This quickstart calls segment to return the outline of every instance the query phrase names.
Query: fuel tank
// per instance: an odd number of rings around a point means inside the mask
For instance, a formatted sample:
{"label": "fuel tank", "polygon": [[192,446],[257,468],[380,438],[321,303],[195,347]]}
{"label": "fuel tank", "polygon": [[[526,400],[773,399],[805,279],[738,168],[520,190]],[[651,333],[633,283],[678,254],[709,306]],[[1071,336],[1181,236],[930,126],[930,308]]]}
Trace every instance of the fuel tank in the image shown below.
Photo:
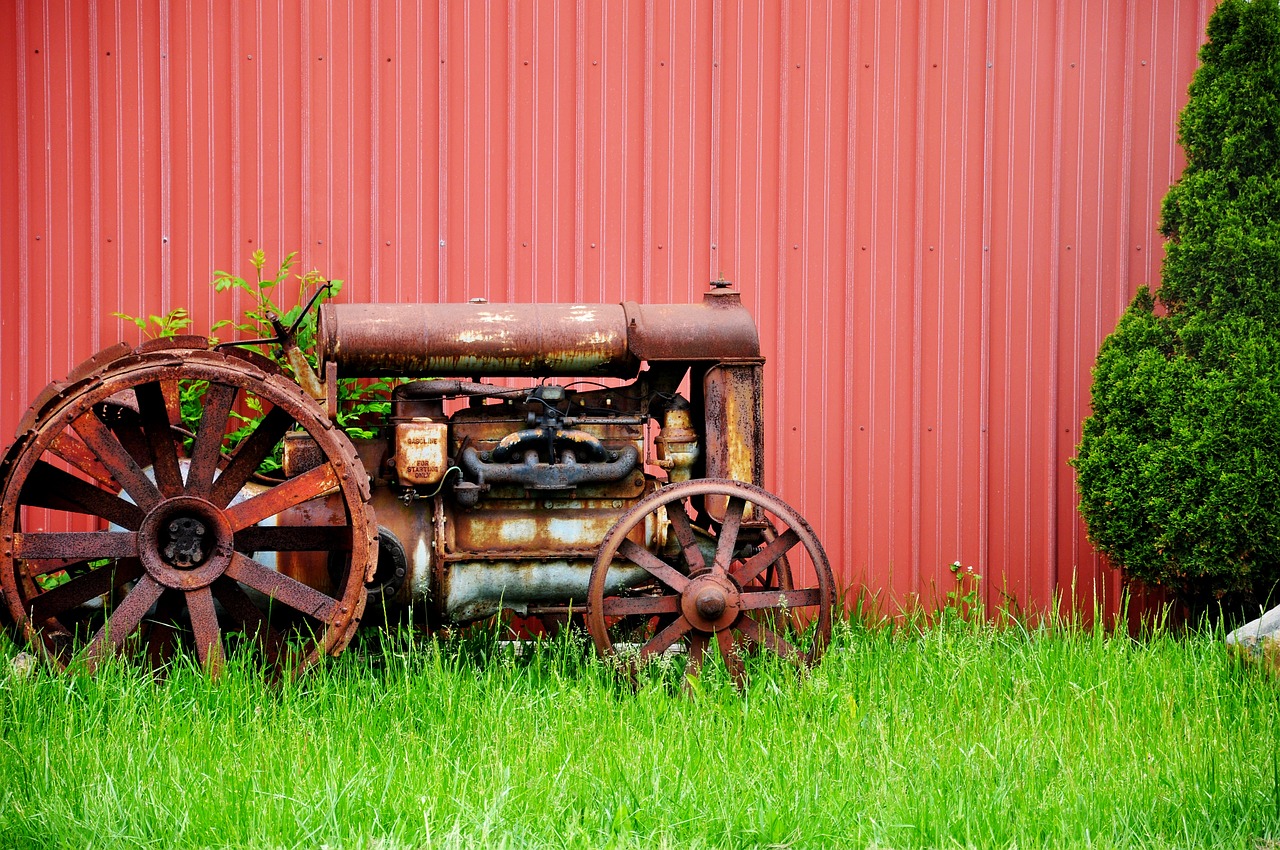
{"label": "fuel tank", "polygon": [[493,377],[592,376],[635,377],[642,362],[685,361],[719,361],[760,358],[760,345],[755,323],[734,290],[711,290],[699,304],[623,304],[324,304],[320,311],[317,339],[322,360],[335,362],[344,376],[448,377],[482,375]]}

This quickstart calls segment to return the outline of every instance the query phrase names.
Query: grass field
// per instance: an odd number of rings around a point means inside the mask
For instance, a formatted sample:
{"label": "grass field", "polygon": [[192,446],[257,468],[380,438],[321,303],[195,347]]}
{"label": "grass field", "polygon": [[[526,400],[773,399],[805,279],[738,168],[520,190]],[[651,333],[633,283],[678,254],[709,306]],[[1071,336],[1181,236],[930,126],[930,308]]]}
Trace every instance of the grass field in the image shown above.
{"label": "grass field", "polygon": [[528,646],[520,657],[483,636],[444,646],[399,636],[354,651],[296,683],[267,687],[243,660],[212,685],[191,668],[178,669],[163,685],[118,664],[91,678],[12,672],[13,646],[0,645],[0,844],[16,847],[833,847],[1276,847],[1280,829],[1280,693],[1272,677],[1228,660],[1217,635],[1156,633],[1140,640],[1067,626],[1038,629],[980,626],[954,620],[932,628],[840,626],[835,645],[819,668],[804,678],[764,659],[751,660],[748,693],[738,694],[718,663],[685,695],[676,670],[655,670],[635,695],[571,641]]}

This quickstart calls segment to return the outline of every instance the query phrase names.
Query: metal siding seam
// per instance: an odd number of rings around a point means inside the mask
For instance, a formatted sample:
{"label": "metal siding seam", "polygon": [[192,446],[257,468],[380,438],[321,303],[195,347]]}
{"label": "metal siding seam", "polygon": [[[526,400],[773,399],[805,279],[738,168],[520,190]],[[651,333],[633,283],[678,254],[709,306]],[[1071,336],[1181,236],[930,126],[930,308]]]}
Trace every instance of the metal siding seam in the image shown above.
{"label": "metal siding seam", "polygon": [[[186,210],[185,220],[192,231],[195,227],[194,178],[194,114],[193,110],[194,96],[193,86],[194,48],[194,35],[192,27],[193,9],[187,8],[184,15],[184,37],[185,59],[183,118],[186,131],[184,135],[184,165],[183,170]],[[183,277],[187,292],[185,302],[194,308],[197,303],[195,285],[195,242],[183,234],[183,255],[186,259],[186,268]],[[168,228],[171,249],[180,235]]]}
{"label": "metal siding seam", "polygon": [[553,150],[550,182],[552,200],[551,204],[553,228],[550,238],[550,266],[552,278],[559,293],[563,293],[564,287],[560,274],[560,257],[562,240],[559,228],[562,207],[560,170],[563,141],[560,134],[561,94],[560,88],[562,51],[561,44],[561,1],[555,0],[552,21],[552,71],[551,78]]}
{"label": "metal siding seam", "polygon": [[924,210],[925,203],[924,140],[927,79],[925,68],[928,24],[927,15],[927,2],[919,2],[917,10],[916,33],[916,94],[915,158],[913,204],[914,235],[912,249],[912,344],[911,477],[910,486],[911,586],[917,594],[923,590],[921,583],[923,440],[922,428],[923,394]]}
{"label": "metal siding seam", "polygon": [[[599,107],[600,125],[597,158],[602,165],[608,161],[608,123],[604,118],[608,113],[609,76],[612,63],[603,57],[609,53],[608,32],[608,6],[601,6],[600,40],[604,64],[600,66],[599,83],[600,94]],[[596,265],[596,275],[591,300],[598,300],[597,296],[600,284],[600,279],[607,276],[606,265],[609,243],[608,236],[611,228],[607,226],[598,230],[597,240],[599,255]],[[602,166],[599,170],[599,186],[596,187],[601,220],[609,224],[609,214],[607,184],[605,170]]]}
{"label": "metal siding seam", "polygon": [[[1023,308],[1023,329],[1028,343],[1022,348],[1021,449],[1022,461],[1019,506],[1022,530],[1021,572],[1025,597],[1030,601],[1034,596],[1032,561],[1032,541],[1034,534],[1030,496],[1032,492],[1032,472],[1035,461],[1033,447],[1033,420],[1032,409],[1034,357],[1032,337],[1037,327],[1036,300],[1033,292],[1026,292]],[[1028,210],[1033,209],[1041,152],[1036,145],[1040,108],[1039,88],[1034,82],[1039,79],[1040,64],[1039,25],[1042,2],[1032,4],[1029,31],[1031,35],[1029,88],[1029,101],[1027,115],[1027,133],[1028,143],[1026,191]],[[1026,246],[1025,260],[1029,274],[1038,244],[1034,216],[1028,215],[1025,222]],[[1009,303],[1013,302],[1013,272],[1015,259],[1010,252],[1008,273]],[[1013,363],[1010,357],[1009,374],[1013,372]],[[1013,492],[1011,487],[1007,497]]]}
{"label": "metal siding seam", "polygon": [[[757,208],[761,206],[764,193],[764,169],[762,161],[765,148],[763,122],[759,119],[764,110],[764,88],[763,79],[764,57],[765,11],[762,4],[758,9],[756,41],[757,73],[754,83],[755,89],[755,196]],[[754,229],[753,247],[757,284],[763,279],[764,265],[763,249],[762,218],[758,213],[753,219]],[[761,288],[758,284],[754,296],[754,305],[758,317],[764,303]],[[738,70],[741,79],[746,80],[741,61]],[[771,455],[768,463],[773,464]],[[740,86],[740,91],[746,86]]]}
{"label": "metal siding seam", "polygon": [[1118,267],[1120,288],[1116,295],[1114,316],[1120,315],[1128,304],[1131,290],[1129,270],[1129,248],[1132,238],[1130,221],[1132,201],[1133,143],[1133,96],[1134,74],[1133,69],[1134,45],[1136,24],[1134,7],[1128,4],[1125,29],[1124,62],[1124,100],[1122,108],[1121,214],[1120,260]]}
{"label": "metal siding seam", "polygon": [[1045,602],[1051,605],[1058,591],[1059,576],[1058,545],[1059,424],[1058,416],[1060,369],[1060,314],[1059,301],[1061,289],[1062,251],[1061,235],[1063,194],[1062,177],[1063,133],[1063,78],[1065,15],[1063,0],[1059,0],[1055,5],[1054,23],[1056,31],[1054,58],[1053,134],[1050,243],[1052,256],[1049,272],[1049,321],[1050,373],[1048,417],[1049,440],[1046,449],[1048,453],[1046,536],[1046,550],[1048,554],[1048,590],[1050,598]]}
{"label": "metal siding seam", "polygon": [[[345,197],[353,199],[357,197],[355,189],[356,164],[359,160],[356,155],[355,132],[355,121],[350,119],[356,98],[355,63],[356,55],[355,40],[354,7],[348,6],[345,30],[346,42],[346,101],[344,105],[347,111],[346,130],[346,147],[343,155],[347,162],[346,173],[347,184]],[[355,256],[356,236],[356,203],[348,203],[346,207],[346,237],[345,244],[351,247],[353,257]]]}
{"label": "metal siding seam", "polygon": [[[311,64],[308,60],[311,53],[311,24],[310,7],[304,4],[300,10],[300,80],[301,84],[300,115],[300,230],[305,250],[320,254],[325,253],[314,249],[321,247],[314,231],[311,207],[311,172],[312,168],[311,135],[312,111],[311,107],[312,93]],[[327,269],[328,263],[317,262],[312,265]]]}
{"label": "metal siding seam", "polygon": [[[1176,121],[1179,112],[1178,105],[1179,98],[1176,85],[1172,84],[1176,78],[1179,37],[1182,26],[1181,4],[1175,4],[1172,11],[1173,17],[1172,31],[1174,35],[1166,45],[1171,54],[1167,57],[1168,61],[1168,83],[1164,85],[1168,99],[1169,111]],[[1177,177],[1177,145],[1171,144],[1166,147],[1168,154],[1167,171],[1171,183]],[[1156,253],[1153,244],[1148,259],[1149,264],[1155,262],[1150,258]]]}
{"label": "metal siding seam", "polygon": [[[207,249],[212,257],[217,257],[216,224],[218,213],[217,176],[220,158],[211,154],[214,146],[206,144],[205,150],[210,153],[209,160],[210,201],[207,219]],[[210,67],[214,65],[214,36],[215,32],[213,2],[205,5],[206,53]],[[212,128],[216,126],[213,75],[210,75],[205,88],[207,117],[206,138],[210,135]],[[302,202],[305,208],[308,201],[305,183]],[[308,113],[304,112],[303,128],[309,124]],[[212,312],[212,293],[205,295]],[[302,44],[308,44],[305,36]]]}
{"label": "metal siding seam", "polygon": [[159,145],[160,187],[161,244],[160,273],[165,285],[162,289],[160,307],[162,313],[166,313],[172,306],[171,289],[173,280],[172,273],[172,256],[168,237],[172,224],[172,156],[170,131],[171,121],[171,81],[168,62],[165,58],[170,51],[169,27],[170,23],[169,6],[162,3],[159,7],[160,47],[162,57],[159,69],[160,101],[159,105],[160,135]]}
{"label": "metal siding seam", "polygon": [[[254,187],[255,200],[252,213],[252,230],[255,246],[263,251],[267,250],[267,236],[263,212],[266,208],[265,185],[266,164],[264,160],[265,137],[263,116],[264,111],[262,76],[255,67],[248,76],[252,83],[254,108],[253,119],[255,147],[252,153],[255,180]],[[252,49],[261,56],[262,8],[259,4],[254,10]],[[240,54],[234,54],[232,62],[238,66]],[[282,250],[282,246],[276,246],[276,250]]]}
{"label": "metal siding seam", "polygon": [[[117,246],[115,253],[116,259],[115,303],[122,305],[126,303],[124,297],[124,282],[125,278],[124,263],[125,252],[123,247],[124,193],[124,173],[122,156],[123,142],[119,110],[123,100],[123,61],[117,63],[114,78],[114,101],[116,111],[112,118],[115,138],[114,153],[115,195],[115,213],[114,224],[116,231],[115,237]],[[113,35],[118,54],[121,41],[120,8],[116,5]]]}
{"label": "metal siding seam", "polygon": [[[676,87],[671,81],[674,77],[669,75],[667,84],[666,133],[666,174],[664,222],[666,233],[665,238],[670,239],[674,229],[675,217],[675,187],[677,182],[675,165],[677,161],[675,150],[676,142],[674,129],[677,125],[676,114]],[[665,267],[666,286],[665,291],[667,299],[674,300],[674,282],[677,277],[675,270],[675,251],[668,251]],[[671,68],[675,67],[674,57],[682,54],[676,43],[676,27],[669,24],[667,28],[668,41],[666,55],[673,60]],[[674,19],[675,4],[668,3],[668,15]]]}
{"label": "metal siding seam", "polygon": [[[1160,134],[1154,132],[1157,98],[1155,94],[1155,67],[1158,54],[1156,39],[1158,27],[1152,26],[1147,64],[1149,84],[1148,113],[1147,125],[1149,129],[1146,142],[1146,187],[1149,194],[1156,185],[1154,172],[1156,156],[1155,141]],[[1146,246],[1146,256],[1141,265],[1150,267],[1152,252],[1149,238],[1155,234],[1157,229],[1153,220],[1153,206],[1149,201],[1144,204],[1144,229],[1141,237]]]}
{"label": "metal siding seam", "polygon": [[1013,308],[1011,282],[1013,263],[1013,235],[1015,228],[1012,186],[1016,186],[1015,161],[1017,123],[1019,116],[1015,107],[1017,98],[1016,85],[1018,26],[1018,6],[1010,6],[1008,68],[993,69],[993,78],[996,73],[1006,73],[1009,78],[1006,108],[1010,115],[1005,137],[1002,141],[1005,158],[1005,202],[1004,219],[1000,234],[1004,256],[1000,284],[1003,292],[1001,317],[1004,346],[1000,364],[1002,442],[1000,458],[1000,498],[1001,532],[1000,551],[1003,561],[1001,569],[1007,585],[1010,568],[1011,530],[1012,525],[1010,495],[1012,480],[1011,459],[1013,455],[1010,436],[1012,422],[1011,381],[1011,366],[1012,356],[1009,344],[1013,337]]}
{"label": "metal siding seam", "polygon": [[[507,239],[507,272],[506,277],[507,301],[516,301],[516,220],[520,214],[520,208],[516,203],[516,28],[516,0],[507,0]],[[538,169],[538,157],[531,154],[529,168]],[[530,145],[536,149],[536,138],[532,138]],[[534,97],[539,96],[534,85]]]}
{"label": "metal siding seam", "polygon": [[448,20],[447,11],[450,0],[439,0],[439,46],[440,66],[438,78],[439,90],[438,167],[438,235],[437,302],[447,301],[448,247],[447,243],[448,177],[449,172],[448,151],[449,108],[448,99]]}
{"label": "metal siding seam", "polygon": [[[30,252],[31,234],[30,218],[31,212],[29,132],[29,105],[27,95],[28,77],[27,73],[26,4],[15,4],[17,55],[16,61],[17,79],[18,183],[18,285],[23,294],[18,300],[18,351],[30,351],[31,298],[28,293],[31,285],[31,269]],[[18,403],[22,404],[32,397],[29,370],[20,368],[18,378]]]}
{"label": "metal siding seam", "polygon": [[[968,176],[969,172],[971,135],[968,117],[970,113],[970,88],[968,80],[971,57],[971,15],[973,2],[966,0],[963,9],[962,43],[959,81],[961,93],[961,110],[963,126],[961,137],[959,208],[963,213],[957,219],[959,251],[956,266],[956,277],[959,282],[958,302],[961,316],[968,302],[969,278],[968,272],[970,204]],[[966,383],[959,379],[956,394],[957,403],[953,412],[954,437],[956,445],[954,464],[956,483],[963,482],[968,444],[965,431]],[[958,485],[954,508],[955,524],[954,555],[958,561],[967,549],[963,506],[965,495]],[[967,322],[960,320],[956,324],[958,375],[965,372],[967,348]],[[944,92],[949,89],[952,77],[949,41],[940,63]],[[941,124],[939,143],[948,136]],[[939,211],[940,220],[946,214],[946,204]],[[948,12],[955,7],[948,3]],[[943,318],[940,307],[940,324]],[[949,185],[944,179],[943,186]]]}
{"label": "metal siding seam", "polygon": [[[370,5],[368,40],[370,48],[369,121],[369,152],[370,172],[369,181],[370,201],[369,216],[370,266],[369,272],[370,298],[374,302],[381,301],[382,256],[380,232],[381,228],[381,113],[380,104],[381,100],[377,57],[379,52],[379,12],[381,4],[375,3]],[[353,120],[357,101],[353,96],[352,103]],[[351,62],[353,71],[356,63],[354,55]]]}
{"label": "metal siding seam", "polygon": [[[286,101],[284,88],[285,76],[283,66],[286,54],[283,38],[284,23],[283,18],[284,12],[283,5],[278,5],[276,9],[274,33],[275,33],[274,61],[276,70],[276,103],[282,107]],[[288,214],[292,212],[292,200],[282,203],[282,208],[276,218],[277,222],[276,243],[281,254],[294,250],[302,251],[303,245],[288,245],[286,236]],[[278,197],[288,198],[286,172],[287,144],[277,144],[276,171]]]}
{"label": "metal siding seam", "polygon": [[646,302],[652,299],[652,275],[654,188],[653,182],[654,110],[654,75],[651,71],[654,62],[655,40],[655,15],[654,0],[644,0],[643,52],[646,71],[643,88],[643,120],[642,137],[643,141],[642,238],[641,297]]}
{"label": "metal siding seam", "polygon": [[[987,0],[986,7],[984,56],[987,66],[984,72],[982,239],[983,245],[981,276],[980,382],[979,501],[979,569],[981,574],[988,575],[990,562],[990,454],[991,358],[991,301],[992,279],[991,258],[993,185],[992,172],[994,153],[994,60],[996,23],[995,8],[999,0]],[[993,601],[991,588],[995,582],[989,582],[985,596],[987,604]]]}
{"label": "metal siding seam", "polygon": [[[74,95],[74,80],[72,64],[72,32],[74,25],[67,7],[67,0],[63,0],[63,63],[66,90],[64,94],[62,125],[66,140],[64,152],[66,173],[65,233],[61,241],[65,244],[64,256],[60,258],[66,266],[62,285],[68,287],[77,279],[75,274],[77,241],[74,215],[75,205],[74,191],[75,187],[74,159],[75,147],[75,130],[73,113]],[[70,310],[67,317],[69,336],[73,341],[76,336],[76,311]],[[69,303],[69,290],[59,294]],[[45,108],[52,113],[52,103]]]}
{"label": "metal siding seam", "polygon": [[[848,30],[848,64],[847,121],[845,137],[846,198],[845,203],[845,222],[846,240],[844,282],[845,286],[844,321],[846,344],[842,365],[842,391],[846,406],[850,406],[854,398],[854,371],[850,366],[850,355],[854,348],[850,336],[854,323],[854,313],[856,274],[854,246],[856,242],[856,169],[854,160],[856,153],[858,107],[856,69],[859,64],[857,29],[857,10],[850,6]],[[844,581],[852,585],[851,566],[854,562],[854,501],[849,488],[843,490],[841,496],[842,533],[840,537],[841,562],[845,574],[836,576],[838,584]],[[852,476],[856,446],[852,424],[841,430],[847,467]]]}
{"label": "metal siding seam", "polygon": [[[240,195],[241,175],[240,122],[241,101],[240,92],[240,75],[237,69],[239,64],[232,61],[231,86],[231,175],[232,243],[229,249],[229,258],[232,263],[239,263],[239,257],[241,233],[241,199]],[[240,38],[239,4],[233,4],[231,8],[231,53],[233,57],[241,55]],[[232,289],[233,304],[232,313],[239,316],[240,302],[240,292]]]}
{"label": "metal siding seam", "polygon": [[[824,114],[827,118],[823,125],[823,182],[822,234],[827,234],[831,227],[832,155],[832,103],[834,51],[833,39],[834,25],[832,4],[828,3],[826,10],[825,40],[823,61],[824,79]],[[821,278],[819,283],[821,312],[817,323],[820,329],[818,336],[821,359],[818,369],[812,374],[824,374],[831,362],[831,335],[825,323],[831,314],[831,268],[831,253],[824,245],[821,254]],[[831,405],[830,383],[824,379],[817,386],[822,421],[828,421]],[[825,521],[829,503],[829,488],[822,481],[819,490],[818,516]],[[808,433],[802,441],[802,468],[808,468],[809,446]],[[808,336],[810,312],[805,310],[806,335]],[[802,488],[802,500],[808,494]]]}
{"label": "metal siding seam", "polygon": [[102,262],[101,193],[101,114],[99,106],[100,85],[98,59],[101,52],[98,29],[98,10],[95,3],[88,6],[90,59],[89,64],[89,109],[90,149],[89,153],[91,205],[90,216],[90,278],[95,284],[89,288],[90,309],[95,320],[90,327],[90,341],[93,351],[102,349],[100,324],[96,319],[103,314],[101,299]]}
{"label": "metal siding seam", "polygon": [[573,299],[577,302],[584,300],[585,287],[585,124],[586,78],[586,31],[585,26],[586,0],[577,0],[575,11],[575,82],[574,99],[575,119],[574,142],[574,171],[575,193],[574,218],[574,266]]}
{"label": "metal siding seam", "polygon": [[[780,64],[779,85],[778,158],[777,249],[777,285],[780,292],[785,290],[787,265],[785,245],[789,198],[787,194],[788,144],[790,111],[789,107],[790,68],[789,53],[790,25],[789,4],[781,4],[778,29]],[[778,320],[777,325],[777,335],[776,344],[777,360],[782,366],[787,363],[786,351],[787,335],[784,321]],[[785,404],[779,403],[774,406],[773,416],[775,434],[783,435],[785,426]],[[786,468],[782,445],[774,454],[776,463],[782,470]],[[774,380],[775,385],[780,385],[782,380],[780,376]]]}
{"label": "metal siding seam", "polygon": [[[799,240],[806,243],[810,228],[810,202],[812,166],[813,111],[811,103],[812,89],[812,36],[813,32],[812,13],[815,0],[806,3],[803,72],[802,76],[803,102],[801,161],[800,231]],[[801,306],[800,333],[794,357],[789,361],[799,367],[800,374],[816,374],[809,370],[809,338],[807,324],[810,294],[809,285],[809,256],[807,250],[801,252],[798,260],[800,301]],[[807,441],[801,438],[797,449],[798,457],[796,464],[786,468],[805,468]],[[799,388],[800,409],[809,411],[808,396],[809,381],[802,381]],[[803,488],[796,508],[803,514],[808,512]]]}
{"label": "metal siding seam", "polygon": [[[900,196],[901,96],[902,90],[901,63],[894,61],[892,76],[892,108],[890,157],[893,162],[890,179],[889,212],[890,229],[889,268],[889,281],[899,281],[900,262]],[[899,346],[896,342],[891,344],[888,384],[889,482],[888,531],[892,562],[896,565],[898,559],[892,555],[897,543],[898,523],[895,509],[901,485],[898,475],[900,411],[898,407],[899,378],[901,371],[899,357]],[[902,7],[895,4],[893,12],[893,56],[899,56],[902,44]],[[889,308],[891,335],[897,338],[900,327],[899,300],[897,293],[890,293]],[[906,552],[908,595],[915,592],[914,569],[910,551]],[[910,516],[908,516],[908,534],[910,534]]]}
{"label": "metal siding seam", "polygon": [[711,96],[710,137],[710,159],[709,232],[712,243],[709,255],[710,266],[707,271],[707,281],[724,277],[724,265],[720,259],[723,255],[723,243],[721,229],[721,195],[720,163],[721,148],[722,70],[719,66],[723,60],[722,40],[723,36],[723,10],[721,0],[712,0],[711,50],[712,66],[710,73]]}
{"label": "metal siding seam", "polygon": [[[882,506],[877,503],[881,491],[874,484],[877,478],[888,481],[885,486],[891,493],[892,475],[880,474],[881,458],[878,449],[883,418],[877,407],[878,387],[881,382],[880,366],[875,355],[880,353],[880,325],[878,305],[884,296],[877,285],[877,270],[880,254],[876,240],[881,216],[880,148],[879,144],[881,121],[879,82],[882,72],[880,34],[881,5],[873,5],[871,29],[873,61],[871,71],[871,101],[868,105],[871,115],[871,130],[868,136],[872,141],[869,172],[870,188],[869,219],[866,237],[870,251],[867,263],[867,287],[869,291],[868,349],[873,355],[868,358],[867,371],[868,424],[867,451],[869,470],[868,505],[869,553],[868,570],[875,563],[880,529],[889,527],[889,521],[882,523],[875,518]],[[891,542],[886,542],[887,580],[891,594],[894,563]]]}
{"label": "metal siding seam", "polygon": [[[40,156],[44,181],[44,194],[42,230],[44,238],[40,252],[43,256],[41,285],[44,291],[46,307],[60,302],[53,289],[53,271],[54,264],[52,207],[53,189],[50,145],[52,138],[52,89],[48,63],[46,58],[41,74],[43,131],[42,139],[46,147]],[[48,0],[44,1],[43,7],[41,43],[47,53],[51,39]],[[43,361],[48,370],[54,367],[52,334],[42,333],[43,351]],[[139,84],[139,96],[141,100],[143,86]],[[43,324],[44,316],[37,319]]]}
{"label": "metal siding seam", "polygon": [[393,49],[396,60],[393,64],[394,103],[396,119],[393,125],[394,159],[393,167],[396,175],[394,190],[394,212],[393,237],[396,247],[396,262],[394,266],[393,299],[397,304],[404,301],[402,293],[405,263],[410,254],[419,254],[423,248],[422,244],[416,246],[405,230],[404,211],[407,206],[403,189],[404,182],[398,178],[401,169],[406,168],[410,160],[405,157],[403,148],[404,138],[403,125],[399,119],[401,114],[400,105],[405,104],[403,73],[405,51],[401,49],[399,40],[403,35],[404,12],[400,0],[396,0],[395,17],[396,23]]}
{"label": "metal siding seam", "polygon": [[[697,25],[698,17],[697,9],[691,5],[690,12],[691,24],[689,32],[690,45],[689,56],[690,94],[688,104],[688,124],[692,141],[696,141],[697,117],[697,101],[696,90],[698,79],[698,52],[696,48],[698,41]],[[687,231],[691,234],[697,234],[694,189],[697,184],[697,158],[691,149],[688,159],[688,177],[685,185],[689,192],[686,200],[687,222]],[[696,275],[695,262],[696,251],[692,248],[687,254],[688,267],[685,277],[686,281],[693,281]],[[674,197],[674,192],[668,192],[669,199]],[[675,127],[674,120],[670,126]]]}
{"label": "metal siding seam", "polygon": [[[411,162],[414,176],[414,233],[417,250],[412,252],[414,273],[412,295],[407,297],[397,281],[397,300],[424,301],[424,261],[428,246],[423,199],[425,195],[424,180],[424,158],[418,154],[425,142],[422,116],[427,110],[417,109],[414,118],[412,154],[408,159],[401,158],[401,163]],[[416,17],[416,29],[409,43],[416,47],[412,52],[415,58],[413,85],[415,106],[425,103],[423,83],[423,57],[428,54],[423,38],[425,6],[419,5]],[[430,239],[431,249],[438,253],[437,239]]]}
{"label": "metal siding seam", "polygon": [[[1083,182],[1085,141],[1085,94],[1086,64],[1084,60],[1083,41],[1090,30],[1088,26],[1088,3],[1081,7],[1081,44],[1077,45],[1077,66],[1080,70],[1077,79],[1077,136],[1075,144],[1076,175],[1078,183],[1071,231],[1073,242],[1080,249],[1084,227],[1081,214],[1084,204]],[[1073,271],[1071,283],[1073,299],[1071,353],[1072,376],[1071,397],[1071,422],[1073,429],[1073,443],[1079,436],[1079,424],[1082,420],[1081,399],[1083,379],[1080,373],[1083,348],[1081,258],[1078,250],[1072,266]],[[1081,557],[1076,521],[1077,512],[1073,509],[1063,522],[1070,524],[1071,605],[1075,607],[1077,582]],[[1099,157],[1096,199],[1103,197],[1101,181],[1104,171]],[[1072,506],[1079,505],[1074,473],[1070,475]],[[1101,55],[1106,56],[1106,17],[1103,13]],[[1105,87],[1099,93],[1099,115],[1106,115]]]}

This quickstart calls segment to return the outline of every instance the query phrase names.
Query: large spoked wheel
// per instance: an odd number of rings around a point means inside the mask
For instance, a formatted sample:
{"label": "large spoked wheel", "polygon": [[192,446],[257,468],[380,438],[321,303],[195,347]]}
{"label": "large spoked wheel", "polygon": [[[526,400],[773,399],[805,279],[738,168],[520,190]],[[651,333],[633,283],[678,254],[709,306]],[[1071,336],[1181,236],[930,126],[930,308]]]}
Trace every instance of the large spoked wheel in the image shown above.
{"label": "large spoked wheel", "polygon": [[[741,655],[746,648],[761,648],[805,666],[815,664],[829,643],[835,582],[825,552],[810,526],[794,509],[763,489],[738,481],[705,479],[663,487],[633,507],[615,525],[601,547],[591,573],[586,620],[598,653],[623,663],[633,678],[644,663],[683,642],[689,653],[687,672],[696,675],[713,643],[739,687],[746,677]],[[723,511],[708,508],[719,503]]]}
{"label": "large spoked wheel", "polygon": [[[351,444],[296,385],[259,357],[208,350],[198,337],[143,346],[42,395],[24,433],[6,457],[0,520],[0,585],[15,625],[33,649],[59,667],[79,663],[92,672],[110,652],[136,654],[162,671],[178,651],[193,651],[209,674],[218,675],[231,645],[255,639],[274,674],[295,673],[345,647],[364,609],[366,576],[376,554],[376,529],[370,508],[367,478]],[[259,467],[288,432],[304,432],[314,444],[308,470],[290,479],[263,477]],[[176,424],[179,387],[203,393],[203,414],[193,433]],[[257,407],[265,414],[254,430],[229,453],[227,436],[244,422],[236,413]],[[295,519],[320,503],[326,506],[318,526]],[[290,573],[289,566],[309,558],[323,569]]]}

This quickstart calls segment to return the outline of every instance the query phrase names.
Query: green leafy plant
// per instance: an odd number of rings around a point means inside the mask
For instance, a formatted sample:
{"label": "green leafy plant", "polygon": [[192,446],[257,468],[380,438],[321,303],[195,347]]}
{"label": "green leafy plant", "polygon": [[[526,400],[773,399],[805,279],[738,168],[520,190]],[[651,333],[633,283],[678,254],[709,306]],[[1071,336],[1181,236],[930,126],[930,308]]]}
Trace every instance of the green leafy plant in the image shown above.
{"label": "green leafy plant", "polygon": [[[294,330],[295,340],[313,369],[319,367],[311,350],[315,343],[317,306],[341,293],[344,281],[329,279],[316,269],[296,273],[297,252],[288,253],[276,268],[269,271],[265,252],[257,249],[249,259],[254,273],[248,278],[223,270],[216,270],[211,284],[217,293],[243,293],[250,301],[238,317],[219,319],[210,326],[211,334],[221,331],[263,342],[245,345],[277,363],[287,374],[294,374],[279,346],[267,342],[276,335],[273,317]],[[375,438],[378,426],[390,412],[390,394],[395,381],[387,379],[339,379],[337,390],[339,403],[338,424],[353,439]],[[176,336],[189,330],[193,321],[185,308],[177,308],[166,314],[138,317],[118,312],[113,315],[136,326],[148,338]],[[203,414],[207,381],[185,380],[179,382],[179,404],[184,428],[195,434]],[[264,414],[261,400],[250,392],[243,395],[243,406],[230,412],[240,425],[228,435],[223,449],[230,451],[251,434]],[[265,459],[257,472],[269,475],[277,472],[281,465],[280,446]]]}
{"label": "green leafy plant", "polygon": [[1130,577],[1168,588],[1192,605],[1266,601],[1280,576],[1280,370],[1280,90],[1280,3],[1225,0],[1213,14],[1188,104],[1180,118],[1179,139],[1188,156],[1186,170],[1164,199],[1161,231],[1169,238],[1158,295],[1143,288],[1101,349],[1094,372],[1093,405],[1075,461],[1083,514],[1093,543]]}
{"label": "green leafy plant", "polygon": [[163,315],[151,315],[145,318],[131,315],[121,312],[112,312],[112,316],[129,322],[136,326],[144,335],[151,339],[176,336],[190,327],[191,321],[186,308],[176,308]]}
{"label": "green leafy plant", "polygon": [[[341,293],[343,281],[328,279],[316,269],[293,275],[297,252],[286,255],[272,276],[265,273],[266,253],[257,249],[249,259],[256,273],[252,281],[222,270],[215,271],[213,284],[217,292],[242,291],[251,298],[251,305],[244,310],[240,320],[223,319],[213,324],[213,332],[229,327],[253,338],[271,338],[275,332],[270,317],[275,316],[287,326],[296,328],[296,342],[314,369],[319,366],[311,352],[315,342],[317,311],[304,312],[315,294],[320,291],[315,307]],[[352,439],[368,439],[376,436],[376,423],[381,422],[390,411],[390,393],[395,383],[387,379],[339,379],[337,393],[339,402],[338,423]],[[296,283],[296,297],[292,306],[286,308],[277,301],[292,276]],[[292,369],[274,346],[258,345],[258,349],[291,373]],[[255,427],[258,416],[247,419],[244,430],[246,434]]]}

